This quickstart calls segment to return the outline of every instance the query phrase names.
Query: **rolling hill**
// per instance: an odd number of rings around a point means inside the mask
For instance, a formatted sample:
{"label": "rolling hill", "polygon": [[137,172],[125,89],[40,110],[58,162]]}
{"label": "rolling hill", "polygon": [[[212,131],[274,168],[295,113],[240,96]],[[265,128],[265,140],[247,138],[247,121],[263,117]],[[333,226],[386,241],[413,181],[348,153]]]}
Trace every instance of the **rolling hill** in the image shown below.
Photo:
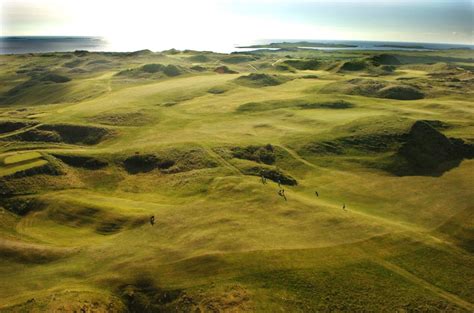
{"label": "rolling hill", "polygon": [[474,159],[474,79],[472,50],[411,51],[322,51],[296,48],[289,50],[260,50],[231,55],[194,51],[176,51],[124,53],[58,53],[0,56],[0,312],[278,312],[356,312],[474,312]]}

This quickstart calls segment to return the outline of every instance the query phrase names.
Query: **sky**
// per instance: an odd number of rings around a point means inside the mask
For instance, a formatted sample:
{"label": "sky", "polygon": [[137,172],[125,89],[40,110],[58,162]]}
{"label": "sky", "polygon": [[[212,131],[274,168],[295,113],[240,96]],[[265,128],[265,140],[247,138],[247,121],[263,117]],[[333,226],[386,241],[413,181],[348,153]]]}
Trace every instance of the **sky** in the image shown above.
{"label": "sky", "polygon": [[261,39],[364,40],[474,44],[474,0],[282,0],[96,0],[1,0],[1,36],[101,36],[117,45],[142,45],[153,42],[164,47],[186,48],[191,47],[212,50],[214,45],[251,43]]}

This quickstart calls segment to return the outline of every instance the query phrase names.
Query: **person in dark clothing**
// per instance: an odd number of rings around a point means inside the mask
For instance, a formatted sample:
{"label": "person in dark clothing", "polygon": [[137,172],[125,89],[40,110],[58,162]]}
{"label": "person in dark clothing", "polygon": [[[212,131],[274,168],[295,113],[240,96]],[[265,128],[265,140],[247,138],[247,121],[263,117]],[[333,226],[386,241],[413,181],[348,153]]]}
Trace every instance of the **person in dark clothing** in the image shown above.
{"label": "person in dark clothing", "polygon": [[286,201],[287,201],[286,194],[285,196],[285,191],[286,190],[282,189],[278,191],[278,195],[284,198],[285,200]]}
{"label": "person in dark clothing", "polygon": [[345,212],[346,210],[346,206],[344,202],[342,208]]}
{"label": "person in dark clothing", "polygon": [[150,224],[153,226],[155,223],[155,217],[153,214],[150,218]]}
{"label": "person in dark clothing", "polygon": [[318,198],[319,196],[318,191],[315,191],[315,194]]}

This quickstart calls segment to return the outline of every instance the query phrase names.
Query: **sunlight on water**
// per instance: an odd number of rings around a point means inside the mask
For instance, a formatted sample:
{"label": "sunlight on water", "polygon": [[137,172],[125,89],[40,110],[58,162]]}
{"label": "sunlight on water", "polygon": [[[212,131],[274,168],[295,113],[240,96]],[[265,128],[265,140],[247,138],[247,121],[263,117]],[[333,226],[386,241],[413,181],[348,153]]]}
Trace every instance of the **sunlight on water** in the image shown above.
{"label": "sunlight on water", "polygon": [[[160,38],[149,38],[145,39],[138,37],[134,39],[130,39],[115,37],[108,38],[94,37],[59,37],[45,36],[41,37],[0,37],[0,54],[7,54],[53,52],[63,52],[79,50],[128,52],[146,49],[154,51],[162,51],[167,49],[210,51],[225,53],[237,51],[247,51],[255,49],[237,48],[243,46],[258,44],[266,44],[274,42],[285,42],[283,41],[295,42],[300,40],[279,39],[249,40],[241,42],[233,42],[229,40],[202,42],[198,39],[184,43],[175,39],[167,40]],[[314,42],[326,44],[339,44],[352,45],[355,47],[345,48],[321,47],[306,47],[310,49],[333,50],[392,50],[401,48],[395,46],[406,46],[401,50],[428,50],[462,48],[473,48],[473,46],[444,44],[422,43],[392,42],[360,41],[316,40],[309,40],[309,42]],[[408,47],[424,47],[422,49]]]}

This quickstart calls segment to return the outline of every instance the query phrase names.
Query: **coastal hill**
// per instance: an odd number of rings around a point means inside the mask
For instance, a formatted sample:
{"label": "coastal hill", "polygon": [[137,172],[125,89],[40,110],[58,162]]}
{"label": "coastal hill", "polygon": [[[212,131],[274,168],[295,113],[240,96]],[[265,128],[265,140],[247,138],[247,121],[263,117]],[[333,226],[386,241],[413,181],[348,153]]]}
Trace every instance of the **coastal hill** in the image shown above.
{"label": "coastal hill", "polygon": [[322,45],[302,42],[273,44],[252,48],[292,48],[226,54],[192,50],[140,51],[123,53],[81,51],[0,56],[0,312],[389,312],[474,312],[474,195],[473,191],[474,153],[474,58],[470,50],[405,51],[319,50],[299,48]]}

